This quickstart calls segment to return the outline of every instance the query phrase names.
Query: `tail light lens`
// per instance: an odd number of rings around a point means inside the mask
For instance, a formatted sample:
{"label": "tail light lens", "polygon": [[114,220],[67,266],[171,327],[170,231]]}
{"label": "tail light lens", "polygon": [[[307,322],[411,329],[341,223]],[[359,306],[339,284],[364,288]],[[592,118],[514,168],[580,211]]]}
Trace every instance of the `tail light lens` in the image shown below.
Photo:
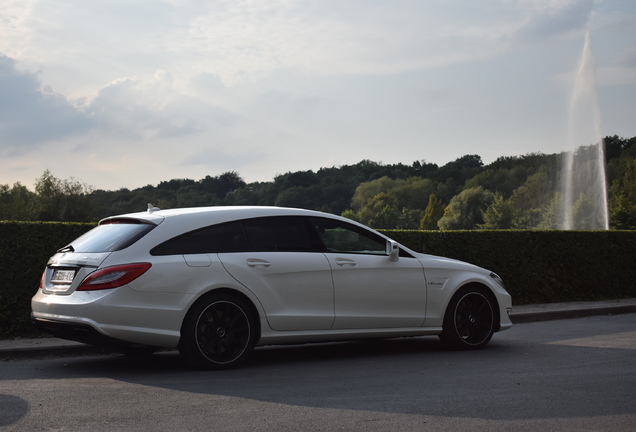
{"label": "tail light lens", "polygon": [[131,282],[139,277],[152,267],[150,263],[135,263],[104,268],[96,271],[87,276],[81,283],[76,291],[84,291],[110,289],[119,287]]}

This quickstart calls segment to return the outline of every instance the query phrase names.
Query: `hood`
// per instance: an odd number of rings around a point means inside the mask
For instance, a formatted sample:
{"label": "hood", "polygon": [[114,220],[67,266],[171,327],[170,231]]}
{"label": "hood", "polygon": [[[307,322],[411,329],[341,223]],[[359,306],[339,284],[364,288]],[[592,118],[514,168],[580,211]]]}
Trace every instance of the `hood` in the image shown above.
{"label": "hood", "polygon": [[425,268],[436,268],[452,270],[457,270],[470,271],[487,274],[491,274],[491,271],[470,263],[458,260],[429,254],[417,253],[416,256],[423,264]]}

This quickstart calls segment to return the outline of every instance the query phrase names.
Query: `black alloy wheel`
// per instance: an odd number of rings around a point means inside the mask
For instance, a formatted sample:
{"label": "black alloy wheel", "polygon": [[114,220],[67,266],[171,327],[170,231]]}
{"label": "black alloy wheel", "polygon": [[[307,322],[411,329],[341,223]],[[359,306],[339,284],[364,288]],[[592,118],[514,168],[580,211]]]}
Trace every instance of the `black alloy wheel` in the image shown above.
{"label": "black alloy wheel", "polygon": [[466,350],[478,349],[483,347],[491,340],[495,327],[495,310],[496,304],[486,290],[480,287],[468,287],[461,290],[451,299],[444,318],[443,330],[439,337],[443,342],[452,348]]}
{"label": "black alloy wheel", "polygon": [[253,349],[256,341],[256,321],[249,307],[239,298],[229,295],[219,295],[210,297],[195,304],[184,320],[179,350],[186,360],[194,366],[211,369],[225,369],[234,367],[243,362],[249,356]]}

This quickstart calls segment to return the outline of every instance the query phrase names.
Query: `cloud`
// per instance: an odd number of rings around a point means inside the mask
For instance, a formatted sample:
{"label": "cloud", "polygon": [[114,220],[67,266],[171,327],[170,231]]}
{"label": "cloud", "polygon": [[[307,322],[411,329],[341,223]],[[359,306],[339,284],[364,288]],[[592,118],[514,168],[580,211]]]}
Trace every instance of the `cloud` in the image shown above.
{"label": "cloud", "polygon": [[119,79],[101,88],[94,97],[70,100],[50,87],[41,83],[40,72],[18,71],[14,60],[5,56],[0,56],[0,153],[8,156],[22,154],[45,143],[57,141],[80,135],[98,134],[104,137],[121,138],[176,138],[203,133],[207,130],[232,128],[238,117],[226,109],[208,103],[203,99],[181,90],[176,87],[170,74],[159,70],[151,79],[125,78]]}
{"label": "cloud", "polygon": [[[47,2],[38,2],[24,11],[14,10],[22,18],[13,21],[10,31],[0,32],[0,52],[14,49],[21,59],[34,58],[48,65],[59,65],[48,72],[55,85],[66,79],[59,69],[62,63],[81,84],[95,88],[141,71],[149,75],[158,69],[170,70],[182,83],[201,73],[217,76],[226,85],[259,80],[281,70],[318,76],[394,74],[489,58],[507,49],[510,35],[526,22],[519,35],[528,38],[538,33],[555,32],[569,21],[581,19],[581,12],[592,0],[570,2],[529,0],[518,2],[487,0],[479,2],[440,0],[421,2],[406,1],[320,0],[271,0],[213,1],[207,2],[138,0],[132,3],[120,1],[91,4],[76,0],[68,0],[52,6]],[[533,19],[525,18],[531,12]]]}
{"label": "cloud", "polygon": [[232,167],[244,166],[254,164],[268,156],[265,152],[259,151],[248,152],[244,151],[231,151],[231,145],[229,149],[219,148],[215,148],[211,145],[208,147],[194,151],[193,153],[179,161],[178,164],[182,166],[198,166],[203,167],[207,170],[223,170]]}
{"label": "cloud", "polygon": [[[189,18],[185,27],[166,36],[165,43],[171,53],[182,53],[193,59],[191,65],[193,69],[218,74],[226,85],[261,78],[275,71],[290,70],[308,74],[326,75],[387,74],[427,68],[490,56],[499,50],[509,29],[509,24],[482,11],[480,5],[460,1],[455,7],[447,7],[447,2],[387,2],[308,0],[302,2],[283,0],[265,2],[247,0],[240,2],[210,2],[200,8],[198,15]],[[498,1],[487,1],[487,6],[493,7]]]}
{"label": "cloud", "polygon": [[43,142],[86,131],[91,127],[91,121],[76,108],[62,95],[56,92],[50,87],[42,84],[37,73],[20,71],[16,68],[14,60],[0,54],[0,152],[5,155],[17,154],[25,152],[30,148]]}
{"label": "cloud", "polygon": [[174,95],[169,82],[162,82],[161,78],[147,83],[134,78],[124,78],[114,82],[101,89],[93,99],[83,107],[87,116],[94,120],[96,127],[109,134],[131,138],[152,137],[182,136],[200,132],[202,127],[193,119],[188,116],[188,110],[183,111],[178,109],[179,102],[178,97]]}
{"label": "cloud", "polygon": [[634,44],[626,50],[623,56],[623,58],[621,62],[621,65],[625,67],[636,67],[636,44]]}
{"label": "cloud", "polygon": [[[597,69],[598,76],[600,85],[606,86],[632,86],[632,90],[636,84],[636,44],[632,44],[621,50],[616,53],[617,59],[616,63],[611,65],[601,67]],[[629,91],[626,87],[624,91]]]}
{"label": "cloud", "polygon": [[8,57],[0,57],[0,175],[14,181],[6,172],[31,164],[40,168],[63,164],[73,154],[75,175],[97,184],[101,175],[127,186],[179,177],[202,177],[214,170],[236,170],[252,180],[267,179],[272,173],[350,163],[366,158],[395,162],[427,158],[441,165],[479,146],[498,157],[496,142],[504,142],[509,155],[536,150],[540,141],[548,150],[560,132],[559,111],[564,85],[550,78],[574,69],[584,30],[589,28],[599,47],[599,83],[608,90],[625,95],[623,112],[634,87],[620,89],[607,87],[634,83],[634,4],[632,0],[593,0],[566,0],[392,0],[208,0],[114,0],[106,2],[26,0],[1,0],[0,5],[0,52]]}
{"label": "cloud", "polygon": [[200,134],[216,130],[232,128],[238,120],[238,116],[222,106],[221,100],[216,105],[210,93],[218,92],[213,79],[197,77],[194,85],[187,84],[182,87],[176,84],[171,74],[161,70],[156,72],[152,78],[144,79],[134,77],[119,79],[100,89],[97,95],[82,107],[84,111],[95,123],[97,128],[105,133],[121,136],[142,138],[174,138]]}
{"label": "cloud", "polygon": [[516,33],[513,38],[518,42],[527,43],[532,43],[547,40],[567,34],[573,31],[579,31],[584,30],[590,19],[594,4],[594,0],[573,0],[569,1],[561,1],[549,2],[540,8],[538,4],[534,5],[537,9]]}

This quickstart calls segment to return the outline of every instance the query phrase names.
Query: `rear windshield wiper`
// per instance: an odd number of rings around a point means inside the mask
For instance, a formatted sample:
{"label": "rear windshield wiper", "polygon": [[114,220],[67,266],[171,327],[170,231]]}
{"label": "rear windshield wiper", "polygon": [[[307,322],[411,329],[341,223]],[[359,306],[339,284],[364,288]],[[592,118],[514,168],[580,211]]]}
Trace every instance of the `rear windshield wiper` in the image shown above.
{"label": "rear windshield wiper", "polygon": [[72,245],[68,245],[64,247],[57,250],[58,253],[73,252],[75,251]]}

